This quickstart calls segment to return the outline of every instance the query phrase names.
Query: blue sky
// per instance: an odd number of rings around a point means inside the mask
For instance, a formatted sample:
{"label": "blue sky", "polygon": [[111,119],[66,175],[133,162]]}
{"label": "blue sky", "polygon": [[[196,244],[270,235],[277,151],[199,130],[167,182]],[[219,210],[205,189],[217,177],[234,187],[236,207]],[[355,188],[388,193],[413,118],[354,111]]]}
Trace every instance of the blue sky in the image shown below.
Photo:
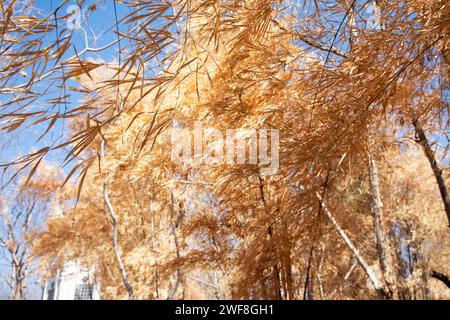
{"label": "blue sky", "polygon": [[[62,59],[75,55],[75,50],[80,53],[85,47],[86,34],[89,47],[94,48],[99,48],[114,41],[117,37],[115,33],[115,16],[112,1],[86,1],[83,7],[86,20],[82,25],[82,29],[72,30],[71,46]],[[53,144],[60,136],[63,130],[63,124],[60,120],[48,135],[38,143],[37,140],[47,127],[50,121],[47,121],[38,126],[28,128],[25,126],[12,135],[1,132],[0,136],[3,146],[7,143],[6,147],[1,152],[0,162],[10,161],[33,150],[37,150],[45,146]],[[45,94],[45,97],[38,98],[30,105],[29,109],[46,109],[48,105],[47,99],[54,98],[64,95],[64,91],[56,86],[60,83],[55,82]],[[80,56],[84,61],[90,58],[110,61],[117,59],[118,47],[114,45],[105,50],[98,52],[88,52]],[[63,1],[49,0],[36,0],[35,5],[35,14],[40,17],[46,16]],[[70,97],[66,102],[69,110],[81,99],[80,93],[69,91]],[[75,5],[76,1],[68,1],[67,5],[56,13],[58,18],[66,15],[68,6]],[[58,162],[62,156],[61,152],[52,152],[45,160]],[[119,19],[128,13],[128,9],[117,3],[117,14]],[[46,81],[45,87],[37,83],[33,89],[37,92],[43,92],[50,83]],[[49,43],[56,39],[56,33],[48,33],[44,40]],[[0,102],[4,103],[12,99],[11,95],[2,94],[0,98]],[[27,81],[26,77],[16,79],[14,85],[18,85]],[[66,28],[66,21],[58,19],[59,29]],[[66,85],[75,87],[79,84],[69,80]],[[86,9],[93,4],[97,4],[95,11]],[[28,75],[32,73],[31,68],[23,69]],[[13,110],[19,106],[11,105],[9,111]],[[50,110],[50,114],[60,110]],[[58,78],[58,73],[53,76]],[[47,69],[54,67],[50,65]]]}

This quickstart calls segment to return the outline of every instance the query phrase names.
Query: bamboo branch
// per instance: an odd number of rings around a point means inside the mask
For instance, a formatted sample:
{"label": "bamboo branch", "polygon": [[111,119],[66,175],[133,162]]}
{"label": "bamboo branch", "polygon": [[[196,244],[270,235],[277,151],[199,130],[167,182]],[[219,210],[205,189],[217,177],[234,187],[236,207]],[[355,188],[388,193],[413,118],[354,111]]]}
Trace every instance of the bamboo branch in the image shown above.
{"label": "bamboo branch", "polygon": [[337,292],[341,292],[343,289],[346,283],[346,282],[358,264],[358,263],[356,260],[351,266],[345,275],[343,279],[343,283],[338,287],[333,290],[328,296],[327,294],[327,299],[334,296]]}
{"label": "bamboo branch", "polygon": [[433,270],[431,273],[431,276],[436,279],[441,281],[442,282],[450,289],[450,278],[446,275]]}
{"label": "bamboo branch", "polygon": [[218,287],[215,285],[201,279],[195,278],[190,276],[186,276],[186,278],[199,283],[214,289],[217,291],[219,291]]}

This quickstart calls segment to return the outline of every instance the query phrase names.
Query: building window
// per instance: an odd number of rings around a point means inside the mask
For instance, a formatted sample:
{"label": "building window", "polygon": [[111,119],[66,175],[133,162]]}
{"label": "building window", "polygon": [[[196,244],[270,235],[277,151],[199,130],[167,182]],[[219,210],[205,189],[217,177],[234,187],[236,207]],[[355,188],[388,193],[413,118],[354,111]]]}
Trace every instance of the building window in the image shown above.
{"label": "building window", "polygon": [[89,284],[80,284],[82,285],[77,285],[75,291],[75,295],[74,300],[92,300],[93,292],[93,285]]}

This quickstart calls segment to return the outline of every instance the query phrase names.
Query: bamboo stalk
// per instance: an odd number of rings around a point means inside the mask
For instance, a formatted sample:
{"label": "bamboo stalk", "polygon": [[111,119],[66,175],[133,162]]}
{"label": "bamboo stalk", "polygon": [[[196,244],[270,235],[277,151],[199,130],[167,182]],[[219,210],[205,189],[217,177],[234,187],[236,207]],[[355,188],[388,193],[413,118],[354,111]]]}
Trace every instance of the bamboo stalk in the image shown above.
{"label": "bamboo stalk", "polygon": [[441,196],[448,221],[450,228],[450,198],[448,192],[442,172],[443,172],[436,159],[433,151],[424,131],[421,126],[418,119],[414,118],[412,122],[415,129],[416,137],[416,142],[421,145],[425,155],[429,162],[435,177],[436,181],[438,185]]}
{"label": "bamboo stalk", "polygon": [[[103,183],[103,195],[113,226],[113,248],[116,260],[121,276],[123,284],[127,291],[130,300],[134,300],[134,290],[129,281],[120,251],[120,247],[118,241],[118,222],[116,214],[112,204],[109,197],[108,183],[108,179],[106,178]],[[102,141],[101,146],[101,157],[103,161],[105,158],[105,141]]]}
{"label": "bamboo stalk", "polygon": [[319,192],[316,193],[317,198],[321,201],[323,211],[337,231],[342,239],[349,249],[358,263],[367,275],[370,281],[377,292],[380,296],[384,298],[387,296],[379,276],[376,271],[371,268],[365,260],[359,251],[354,245],[342,228],[339,225],[329,210],[322,198]]}

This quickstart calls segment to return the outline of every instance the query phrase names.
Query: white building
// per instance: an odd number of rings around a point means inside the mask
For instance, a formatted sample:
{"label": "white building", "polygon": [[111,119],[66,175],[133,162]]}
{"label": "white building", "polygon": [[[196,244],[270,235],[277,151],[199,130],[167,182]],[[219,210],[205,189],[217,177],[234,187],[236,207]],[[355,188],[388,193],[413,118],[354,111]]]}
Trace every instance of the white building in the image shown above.
{"label": "white building", "polygon": [[[64,267],[59,270],[55,276],[46,281],[42,298],[44,300],[100,300],[100,296],[98,283],[94,277],[94,271],[83,269],[78,261],[65,262]],[[52,204],[52,208],[48,217],[59,217],[63,216],[63,211],[60,206],[59,196],[57,195]]]}
{"label": "white building", "polygon": [[94,279],[92,270],[85,270],[76,262],[70,262],[65,264],[63,268],[57,272],[57,275],[46,282],[43,295],[43,300],[100,300],[100,295],[97,281]]}

